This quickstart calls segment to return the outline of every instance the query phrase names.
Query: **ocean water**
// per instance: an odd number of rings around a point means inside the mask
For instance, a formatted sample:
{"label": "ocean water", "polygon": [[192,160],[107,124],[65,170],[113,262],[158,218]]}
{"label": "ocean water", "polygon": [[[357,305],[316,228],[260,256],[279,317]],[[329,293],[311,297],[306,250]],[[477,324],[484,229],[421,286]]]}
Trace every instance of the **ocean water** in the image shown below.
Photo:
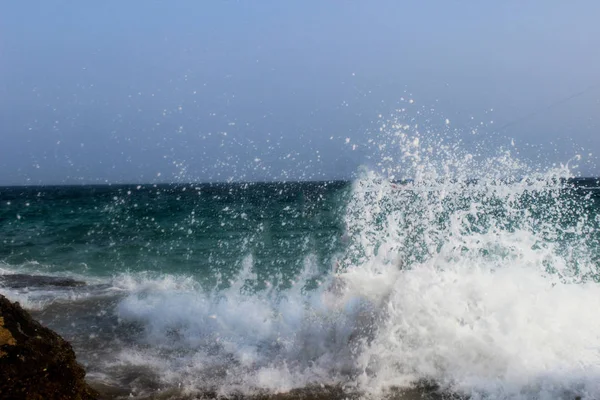
{"label": "ocean water", "polygon": [[511,399],[600,398],[600,189],[596,179],[576,179],[570,164],[544,169],[529,167],[506,152],[482,158],[453,147],[430,147],[417,137],[394,135],[401,150],[397,159],[383,157],[379,166],[362,168],[354,181],[152,185],[137,185],[0,188],[0,273],[4,276],[16,273],[70,278],[87,283],[81,286],[60,286],[36,283],[0,287],[0,292],[31,310],[36,317],[71,341],[91,381],[127,398],[196,398],[207,392],[225,395],[286,392],[311,387],[337,387],[344,394],[369,398],[402,397],[403,390],[428,385],[442,393],[478,399]]}

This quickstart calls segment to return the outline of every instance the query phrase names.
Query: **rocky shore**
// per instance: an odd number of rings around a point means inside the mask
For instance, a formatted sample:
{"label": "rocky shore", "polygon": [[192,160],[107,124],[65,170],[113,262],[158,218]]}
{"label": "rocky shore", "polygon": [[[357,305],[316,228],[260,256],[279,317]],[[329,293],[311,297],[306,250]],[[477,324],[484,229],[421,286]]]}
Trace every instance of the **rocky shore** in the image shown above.
{"label": "rocky shore", "polygon": [[62,339],[59,335],[35,321],[18,303],[13,303],[0,294],[0,368],[2,379],[0,379],[0,399],[48,400],[57,399],[89,400],[98,399],[98,394],[85,382],[85,372],[82,366],[77,363],[74,351],[69,343]]}

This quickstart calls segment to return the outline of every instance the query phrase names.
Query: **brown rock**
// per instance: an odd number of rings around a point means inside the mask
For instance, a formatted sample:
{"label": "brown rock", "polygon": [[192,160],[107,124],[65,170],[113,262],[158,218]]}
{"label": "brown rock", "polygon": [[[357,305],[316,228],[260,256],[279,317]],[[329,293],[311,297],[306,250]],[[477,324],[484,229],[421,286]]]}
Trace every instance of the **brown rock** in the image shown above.
{"label": "brown rock", "polygon": [[42,326],[17,304],[11,302],[0,294],[0,399],[47,400],[88,400],[97,399],[97,394],[84,382],[85,371],[76,361],[75,355],[71,346],[57,334],[51,330]]}

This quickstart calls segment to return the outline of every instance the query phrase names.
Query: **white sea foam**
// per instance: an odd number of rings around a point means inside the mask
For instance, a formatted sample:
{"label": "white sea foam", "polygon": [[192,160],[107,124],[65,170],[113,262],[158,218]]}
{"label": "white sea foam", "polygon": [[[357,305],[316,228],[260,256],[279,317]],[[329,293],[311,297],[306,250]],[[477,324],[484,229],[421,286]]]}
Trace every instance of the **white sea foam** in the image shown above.
{"label": "white sea foam", "polygon": [[256,280],[251,255],[244,262],[244,268],[227,289],[207,291],[187,281],[175,284],[170,280],[130,283],[131,294],[117,306],[120,319],[141,323],[144,328],[143,342],[151,347],[122,350],[117,362],[128,365],[152,365],[167,384],[179,384],[191,391],[213,387],[221,391],[266,389],[280,391],[315,384],[339,384],[375,397],[394,387],[405,387],[424,380],[438,382],[443,388],[481,398],[556,398],[564,395],[600,397],[600,321],[595,315],[600,306],[600,290],[592,278],[597,276],[597,266],[592,259],[597,232],[594,218],[585,211],[585,199],[572,200],[565,180],[572,173],[567,165],[542,173],[533,172],[506,153],[479,162],[454,147],[447,147],[433,163],[428,141],[404,134],[399,146],[414,173],[411,183],[400,186],[392,185],[386,175],[367,169],[354,184],[346,215],[348,247],[331,274],[314,291],[306,288],[316,269],[313,260],[307,259],[305,270],[290,289],[250,290],[247,283]]}
{"label": "white sea foam", "polygon": [[[110,289],[121,296],[115,311],[120,323],[140,327],[134,342],[117,343],[114,354],[105,362],[106,376],[122,368],[148,368],[166,387],[180,387],[191,393],[212,388],[220,392],[267,390],[277,392],[310,385],[337,385],[378,398],[393,387],[408,387],[419,381],[433,381],[445,389],[480,398],[600,398],[600,320],[595,315],[600,306],[597,257],[599,219],[588,210],[589,197],[575,197],[565,180],[573,175],[568,164],[541,172],[500,149],[493,157],[469,153],[458,143],[450,144],[432,135],[411,134],[404,124],[391,123],[387,136],[373,144],[383,162],[362,172],[353,185],[345,215],[347,247],[327,276],[319,276],[316,257],[307,257],[303,271],[288,288],[258,281],[251,253],[243,261],[239,274],[227,284],[206,290],[195,278],[174,275],[124,274],[114,278]],[[393,184],[392,179],[411,178],[408,184]],[[322,282],[315,289],[314,278]]]}

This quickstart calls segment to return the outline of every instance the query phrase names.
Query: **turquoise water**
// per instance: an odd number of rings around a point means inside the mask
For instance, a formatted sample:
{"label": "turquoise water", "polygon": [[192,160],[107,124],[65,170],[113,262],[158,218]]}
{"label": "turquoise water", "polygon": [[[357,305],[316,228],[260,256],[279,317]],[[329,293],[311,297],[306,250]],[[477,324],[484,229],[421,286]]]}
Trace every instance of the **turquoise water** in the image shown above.
{"label": "turquoise water", "polygon": [[302,259],[310,254],[317,257],[319,264],[326,270],[340,249],[340,239],[344,232],[342,216],[350,187],[349,182],[321,182],[317,183],[285,183],[105,186],[9,188],[0,189],[0,216],[3,246],[0,250],[0,260],[9,265],[22,265],[34,261],[44,266],[48,272],[66,272],[82,275],[109,277],[122,272],[156,271],[162,273],[186,274],[202,280],[213,277],[216,272],[229,276],[239,270],[241,260],[249,253],[253,254],[257,270],[264,274],[280,272],[295,275],[302,267]]}
{"label": "turquoise water", "polygon": [[596,179],[575,179],[554,172],[528,179],[414,180],[394,183],[379,173],[367,172],[352,182],[261,183],[39,187],[0,187],[0,272],[67,277],[86,282],[86,286],[69,287],[37,286],[0,288],[0,292],[28,307],[37,317],[70,340],[87,369],[89,380],[139,398],[174,389],[175,397],[211,389],[221,393],[268,391],[279,392],[318,385],[340,386],[344,392],[384,398],[391,388],[409,388],[423,381],[434,382],[445,391],[480,398],[547,398],[600,395],[600,325],[594,313],[600,305],[600,190]]}

